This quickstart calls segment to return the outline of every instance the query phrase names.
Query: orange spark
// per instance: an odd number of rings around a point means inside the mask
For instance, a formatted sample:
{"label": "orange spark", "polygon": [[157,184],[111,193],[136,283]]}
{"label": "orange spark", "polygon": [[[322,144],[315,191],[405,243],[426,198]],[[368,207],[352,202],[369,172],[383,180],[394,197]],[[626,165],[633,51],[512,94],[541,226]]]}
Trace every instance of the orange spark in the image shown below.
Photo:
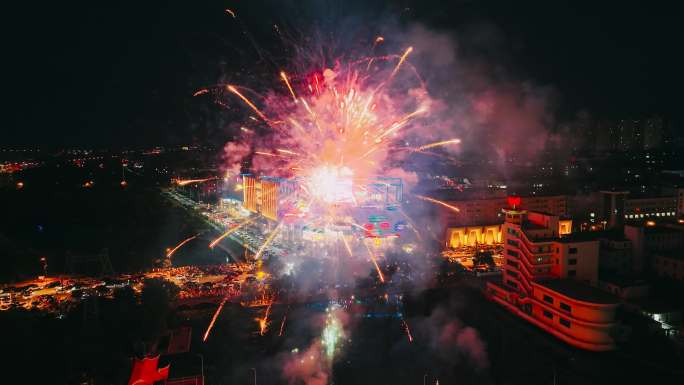
{"label": "orange spark", "polygon": [[255,151],[255,154],[260,155],[274,157],[279,157],[279,155],[266,152],[260,151]]}
{"label": "orange spark", "polygon": [[413,112],[406,115],[400,119],[392,123],[389,129],[381,134],[375,138],[375,142],[378,143],[382,140],[382,138],[394,132],[403,127],[413,118],[423,113],[427,112],[427,108],[421,107]]}
{"label": "orange spark", "polygon": [[372,262],[378,274],[379,278],[382,283],[385,283],[385,279],[383,274],[379,266],[373,253],[368,245],[364,243],[369,253]]}
{"label": "orange spark", "polygon": [[455,212],[460,212],[460,209],[456,207],[442,201],[432,198],[420,195],[416,195],[416,197],[422,200],[437,204],[447,208]]}
{"label": "orange spark", "polygon": [[297,98],[295,93],[290,83],[286,73],[283,71],[281,71],[280,74],[281,77],[285,83],[295,102],[296,103],[297,102]]}
{"label": "orange spark", "polygon": [[352,251],[344,235],[341,236],[341,237],[348,252],[350,257],[352,257],[353,256]]}
{"label": "orange spark", "polygon": [[208,93],[210,91],[207,89],[201,89],[192,94],[193,98],[194,97]]}
{"label": "orange spark", "polygon": [[402,323],[406,332],[409,342],[411,343],[413,342],[413,338],[408,325],[406,321],[404,320],[402,320]]}
{"label": "orange spark", "polygon": [[185,180],[177,179],[176,182],[178,186],[184,186],[190,184],[197,183],[201,183],[212,180],[217,179],[216,177],[210,177],[212,178],[198,179],[191,179]]}
{"label": "orange spark", "polygon": [[212,328],[213,328],[214,324],[224,305],[227,300],[228,296],[227,296],[223,298],[223,299],[212,318],[212,319],[203,337],[203,342],[206,342],[207,339]]}
{"label": "orange spark", "polygon": [[409,54],[413,51],[413,47],[411,45],[410,48],[409,46],[401,57],[397,65],[394,69],[390,76],[391,80],[396,74],[399,70],[401,66],[406,59]]}
{"label": "orange spark", "polygon": [[289,150],[283,149],[276,149],[277,152],[285,153],[288,154],[298,156],[299,154],[295,152]]}
{"label": "orange spark", "polygon": [[236,87],[232,85],[228,85],[227,88],[229,91],[236,95],[242,100],[253,110],[254,110],[261,119],[268,123],[269,122],[265,115],[247,98],[241,93],[238,91]]}
{"label": "orange spark", "polygon": [[259,333],[262,337],[268,329],[268,325],[271,323],[268,320],[268,319],[270,312],[271,306],[273,302],[271,301],[266,309],[264,316],[260,318],[256,318],[257,323],[258,321],[259,327]]}
{"label": "orange spark", "polygon": [[259,249],[255,255],[254,260],[258,260],[265,249],[271,242],[275,237],[281,228],[282,222],[277,225],[277,226],[271,233]]}
{"label": "orange spark", "polygon": [[449,144],[457,144],[461,143],[461,139],[449,139],[451,140],[446,140],[428,144],[421,146],[416,148],[415,151],[421,151],[435,147],[436,147]]}
{"label": "orange spark", "polygon": [[244,221],[238,225],[230,229],[210,243],[208,247],[213,249],[216,245],[217,244],[226,237],[245,225],[252,222],[257,218],[255,216],[255,218],[245,221]]}
{"label": "orange spark", "polygon": [[166,257],[169,258],[180,248],[187,243],[197,237],[197,235],[185,239],[167,253]]}
{"label": "orange spark", "polygon": [[375,44],[378,44],[384,42],[384,38],[385,37],[379,36],[375,39]]}
{"label": "orange spark", "polygon": [[230,9],[227,8],[226,7],[225,12],[234,18],[236,18],[236,16],[235,12]]}

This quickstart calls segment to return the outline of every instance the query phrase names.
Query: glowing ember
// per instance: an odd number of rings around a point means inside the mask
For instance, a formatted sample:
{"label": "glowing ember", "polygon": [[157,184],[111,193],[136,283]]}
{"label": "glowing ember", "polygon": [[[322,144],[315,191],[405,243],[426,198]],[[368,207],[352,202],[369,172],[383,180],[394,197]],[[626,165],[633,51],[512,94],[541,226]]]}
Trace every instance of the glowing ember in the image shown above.
{"label": "glowing ember", "polygon": [[269,317],[272,302],[270,302],[267,307],[265,311],[264,316],[256,319],[258,323],[259,327],[259,333],[262,337],[268,329],[268,325],[270,324]]}
{"label": "glowing ember", "polygon": [[402,320],[402,325],[407,335],[409,342],[412,343],[413,341],[413,337],[411,333],[408,325],[406,321],[404,320]]}
{"label": "glowing ember", "polygon": [[184,245],[197,237],[197,235],[185,239],[172,249],[168,251],[166,257],[169,258],[180,248]]}
{"label": "glowing ember", "polygon": [[213,248],[222,240],[228,236],[242,227],[256,220],[256,216],[255,218],[248,220],[247,220],[232,228],[227,231],[209,244],[209,248]]}
{"label": "glowing ember", "polygon": [[212,318],[212,319],[203,337],[203,342],[206,342],[211,331],[224,305],[228,298],[227,296],[223,298],[223,299]]}
{"label": "glowing ember", "polygon": [[440,146],[442,146],[450,144],[458,144],[462,141],[459,139],[450,139],[452,140],[447,140],[433,143],[421,146],[416,148],[416,151],[423,151],[432,148]]}
{"label": "glowing ember", "polygon": [[211,178],[200,179],[196,179],[180,180],[181,179],[176,180],[177,185],[179,186],[183,186],[191,184],[199,183],[203,183],[209,181],[217,179],[218,178],[213,177]]}
{"label": "glowing ember", "polygon": [[280,231],[282,224],[282,222],[278,224],[278,225],[271,233],[259,249],[254,258],[255,260],[259,260],[259,259],[263,252],[268,246],[278,233]]}
{"label": "glowing ember", "polygon": [[432,198],[420,195],[416,195],[416,197],[422,200],[430,202],[447,208],[455,212],[460,212],[460,209],[455,206],[449,204],[445,202]]}

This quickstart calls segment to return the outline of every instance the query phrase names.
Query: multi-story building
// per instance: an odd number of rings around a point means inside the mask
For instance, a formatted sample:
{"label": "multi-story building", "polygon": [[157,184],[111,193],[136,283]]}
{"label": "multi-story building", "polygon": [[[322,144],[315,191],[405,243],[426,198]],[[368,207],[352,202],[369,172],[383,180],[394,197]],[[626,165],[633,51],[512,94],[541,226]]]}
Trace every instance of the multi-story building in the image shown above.
{"label": "multi-story building", "polygon": [[503,227],[505,263],[501,282],[487,282],[487,295],[516,314],[566,342],[580,348],[597,351],[613,350],[615,346],[611,331],[615,325],[615,311],[619,302],[617,298],[592,286],[598,283],[598,266],[599,242],[594,239],[583,239],[574,234],[559,235],[559,217],[551,214],[524,210],[513,207],[504,210],[505,220]]}
{"label": "multi-story building", "polygon": [[669,196],[646,196],[642,197],[638,196],[628,197],[625,201],[624,214],[624,218],[628,221],[632,219],[651,218],[665,218],[669,217],[674,218],[677,214],[678,204],[678,200],[677,196]]}
{"label": "multi-story building", "polygon": [[245,174],[243,177],[243,206],[248,210],[255,213],[261,213],[264,217],[275,221],[279,219],[286,202],[292,199],[296,194],[296,182],[292,180],[282,178],[263,176],[258,177],[253,175]]}
{"label": "multi-story building", "polygon": [[680,249],[669,252],[665,252],[655,253],[652,259],[652,269],[657,275],[681,281],[684,281],[684,249]]}
{"label": "multi-story building", "polygon": [[600,238],[599,265],[599,270],[619,274],[628,274],[632,272],[634,264],[633,259],[633,247],[631,241],[621,236],[617,237],[606,237]]}
{"label": "multi-story building", "polygon": [[626,191],[601,191],[601,209],[602,219],[607,220],[607,227],[618,227],[627,222],[638,221],[644,219],[648,219],[667,218],[674,219],[680,212],[684,212],[684,189],[677,189],[674,194],[670,195],[656,196],[645,196],[633,195]]}
{"label": "multi-story building", "polygon": [[[507,206],[507,199],[505,196],[501,197],[473,197],[472,194],[461,194],[460,199],[444,199],[449,203],[459,208],[460,212],[456,213],[451,210],[441,210],[442,222],[446,227],[453,227],[475,225],[500,225],[503,221],[503,215],[501,210]],[[529,196],[521,197],[521,205],[529,210],[546,212],[562,217],[568,215],[568,199],[566,195],[556,195],[552,196]]]}
{"label": "multi-story building", "polygon": [[653,221],[646,221],[645,223],[625,225],[624,230],[625,238],[631,241],[633,249],[633,272],[639,273],[652,264],[647,260],[651,254],[671,251],[684,248],[684,226],[676,224],[660,224]]}

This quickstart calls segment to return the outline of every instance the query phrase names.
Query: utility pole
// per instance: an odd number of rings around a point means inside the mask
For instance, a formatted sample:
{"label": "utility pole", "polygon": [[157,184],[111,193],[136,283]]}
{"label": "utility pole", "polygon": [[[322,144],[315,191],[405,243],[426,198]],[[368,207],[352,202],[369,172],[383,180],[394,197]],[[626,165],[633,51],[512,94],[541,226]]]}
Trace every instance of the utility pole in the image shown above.
{"label": "utility pole", "polygon": [[42,265],[43,272],[43,276],[46,277],[47,277],[47,258],[43,256],[43,257],[40,258],[40,261]]}
{"label": "utility pole", "polygon": [[257,385],[257,373],[255,368],[251,368],[251,369],[254,373],[254,385]]}

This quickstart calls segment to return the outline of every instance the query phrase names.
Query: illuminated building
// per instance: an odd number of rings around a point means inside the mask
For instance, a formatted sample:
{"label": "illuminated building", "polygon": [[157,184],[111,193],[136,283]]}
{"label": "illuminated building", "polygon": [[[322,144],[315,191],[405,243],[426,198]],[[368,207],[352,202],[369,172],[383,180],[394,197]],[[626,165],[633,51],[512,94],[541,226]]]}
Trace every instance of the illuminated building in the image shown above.
{"label": "illuminated building", "polygon": [[283,210],[286,206],[286,202],[295,197],[296,185],[296,181],[282,178],[263,176],[256,176],[245,174],[243,177],[243,204],[244,208],[254,213],[260,213],[266,218],[276,221],[282,216]]}
{"label": "illuminated building", "polygon": [[582,240],[571,234],[563,236],[559,235],[558,216],[519,209],[515,206],[504,210],[505,218],[503,229],[505,261],[502,282],[488,281],[486,292],[489,298],[502,305],[517,315],[570,344],[583,349],[598,351],[612,350],[616,347],[610,333],[614,326],[615,311],[618,305],[618,299],[594,287],[598,281],[598,259],[599,243],[595,240]]}
{"label": "illuminated building", "polygon": [[[486,224],[487,225],[497,225],[503,222],[501,209],[507,207],[507,203],[506,197],[486,197],[482,198],[463,193],[459,195],[459,200],[447,199],[441,199],[449,204],[458,207],[460,211],[459,213],[449,210],[440,210],[441,222],[447,227],[451,227]],[[545,212],[562,217],[568,216],[568,198],[564,195],[557,195],[553,196],[529,196],[521,197],[521,205],[529,210]]]}
{"label": "illuminated building", "polygon": [[608,227],[612,227],[619,226],[626,222],[631,222],[646,219],[668,218],[673,219],[684,212],[684,189],[677,189],[673,195],[655,196],[645,196],[631,195],[626,191],[601,191],[602,199],[602,211],[603,217],[608,223]]}
{"label": "illuminated building", "polygon": [[451,227],[447,228],[447,247],[452,248],[457,248],[463,246],[474,246],[478,244],[494,245],[502,243],[502,225],[488,225],[486,226],[473,226]]}

